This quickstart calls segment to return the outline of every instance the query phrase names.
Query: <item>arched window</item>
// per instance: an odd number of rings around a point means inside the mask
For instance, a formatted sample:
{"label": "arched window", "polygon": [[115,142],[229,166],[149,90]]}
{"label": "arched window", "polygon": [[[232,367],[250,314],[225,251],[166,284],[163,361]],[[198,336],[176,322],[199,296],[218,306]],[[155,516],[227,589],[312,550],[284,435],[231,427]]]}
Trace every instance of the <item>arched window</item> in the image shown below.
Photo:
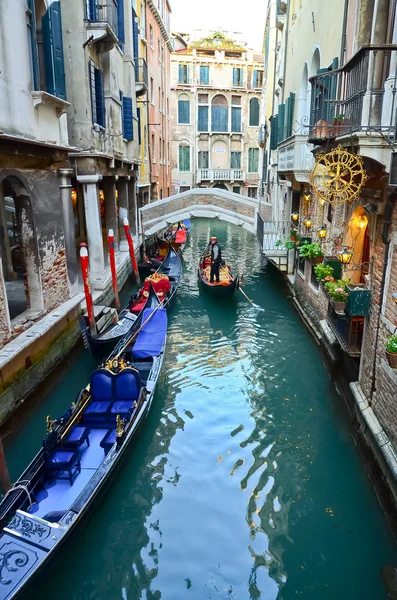
{"label": "arched window", "polygon": [[228,106],[227,101],[225,97],[221,95],[216,95],[212,101],[212,105],[211,126],[213,132],[228,132]]}
{"label": "arched window", "polygon": [[178,124],[190,124],[190,102],[189,98],[187,94],[181,94],[178,99]]}
{"label": "arched window", "polygon": [[179,143],[179,171],[182,172],[189,172],[190,170],[190,146],[188,142],[183,141]]}
{"label": "arched window", "polygon": [[259,126],[259,101],[257,98],[253,98],[250,100],[249,121],[249,126]]}

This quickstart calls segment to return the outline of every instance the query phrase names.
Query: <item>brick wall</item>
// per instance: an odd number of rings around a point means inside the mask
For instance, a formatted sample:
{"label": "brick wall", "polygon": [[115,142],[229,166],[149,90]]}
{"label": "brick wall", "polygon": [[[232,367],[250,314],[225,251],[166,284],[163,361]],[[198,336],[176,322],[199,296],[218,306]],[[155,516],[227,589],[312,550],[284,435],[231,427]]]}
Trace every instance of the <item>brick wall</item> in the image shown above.
{"label": "brick wall", "polygon": [[69,295],[67,275],[66,253],[64,248],[60,248],[56,251],[51,253],[51,257],[47,258],[42,268],[41,277],[45,310],[48,311],[52,310],[62,303],[68,300]]}
{"label": "brick wall", "polygon": [[328,308],[328,299],[321,285],[317,290],[311,283],[312,264],[309,261],[305,261],[304,266],[304,276],[298,271],[296,271],[294,289],[298,299],[310,316],[315,325],[317,325],[319,321],[326,317]]}

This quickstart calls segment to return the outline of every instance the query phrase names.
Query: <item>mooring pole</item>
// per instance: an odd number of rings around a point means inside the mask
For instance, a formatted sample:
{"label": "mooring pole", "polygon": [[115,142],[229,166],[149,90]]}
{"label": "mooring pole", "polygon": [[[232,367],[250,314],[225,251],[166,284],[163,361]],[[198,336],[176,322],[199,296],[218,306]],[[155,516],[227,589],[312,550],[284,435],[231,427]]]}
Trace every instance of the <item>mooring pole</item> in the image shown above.
{"label": "mooring pole", "polygon": [[112,279],[114,294],[115,303],[117,311],[120,311],[120,302],[117,284],[117,276],[115,258],[114,233],[113,229],[109,229],[108,236],[108,242],[110,263]]}
{"label": "mooring pole", "polygon": [[140,278],[137,264],[134,249],[132,235],[129,227],[129,223],[127,218],[124,218],[124,222],[123,220],[125,232],[128,243],[129,249],[132,265],[136,280],[139,286],[140,284]]}
{"label": "mooring pole", "polygon": [[91,289],[89,277],[89,271],[88,252],[86,243],[82,242],[80,245],[80,261],[85,295],[90,332],[92,336],[97,336],[97,331],[94,313],[93,302],[91,293]]}
{"label": "mooring pole", "polygon": [[6,461],[3,446],[1,436],[0,439],[0,488],[3,495],[7,493],[11,487],[11,482]]}

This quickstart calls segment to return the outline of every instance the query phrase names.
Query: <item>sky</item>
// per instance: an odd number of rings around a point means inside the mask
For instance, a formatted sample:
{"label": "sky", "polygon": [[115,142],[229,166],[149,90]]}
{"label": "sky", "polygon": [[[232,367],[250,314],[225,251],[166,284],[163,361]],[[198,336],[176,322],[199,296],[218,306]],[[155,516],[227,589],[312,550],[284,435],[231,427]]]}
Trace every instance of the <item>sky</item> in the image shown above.
{"label": "sky", "polygon": [[220,30],[232,38],[244,39],[248,44],[248,48],[252,48],[258,52],[262,51],[263,40],[265,25],[265,16],[267,4],[267,0],[170,0],[172,10],[171,21],[171,31],[193,33],[195,39],[199,39],[212,31]]}

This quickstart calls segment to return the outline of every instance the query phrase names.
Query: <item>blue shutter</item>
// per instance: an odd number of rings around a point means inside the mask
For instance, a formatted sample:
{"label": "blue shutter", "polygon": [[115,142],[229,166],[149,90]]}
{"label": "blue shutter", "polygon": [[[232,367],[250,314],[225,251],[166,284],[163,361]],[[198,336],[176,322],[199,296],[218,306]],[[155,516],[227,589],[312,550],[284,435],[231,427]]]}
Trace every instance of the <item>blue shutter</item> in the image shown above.
{"label": "blue shutter", "polygon": [[208,130],[208,106],[198,106],[198,131],[203,132],[207,132]]}
{"label": "blue shutter", "polygon": [[190,122],[190,101],[180,100],[178,100],[178,123],[181,124],[189,124]]}
{"label": "blue shutter", "polygon": [[200,66],[200,83],[204,85],[209,85],[209,67],[207,66]]}
{"label": "blue shutter", "polygon": [[125,41],[124,15],[124,0],[118,0],[117,8],[118,26],[118,36],[120,44],[120,46],[123,46]]}
{"label": "blue shutter", "polygon": [[64,66],[64,60],[62,34],[62,26],[60,2],[55,0],[50,6],[45,14],[42,18],[43,42],[47,88],[47,92],[62,99],[66,100],[66,92]]}
{"label": "blue shutter", "polygon": [[241,132],[241,108],[233,107],[232,106],[231,119],[232,117],[232,122],[231,124],[232,128],[232,132]]}
{"label": "blue shutter", "polygon": [[37,45],[36,22],[35,5],[34,0],[28,0],[27,5],[31,13],[29,20],[31,44],[32,64],[33,86],[33,90],[40,90],[40,78],[39,73]]}
{"label": "blue shutter", "polygon": [[277,143],[279,144],[285,138],[283,137],[284,131],[284,126],[285,110],[285,106],[286,105],[282,104],[278,106],[278,130]]}
{"label": "blue shutter", "polygon": [[105,128],[106,126],[105,106],[104,87],[104,83],[103,74],[100,70],[95,68],[95,94],[96,98],[97,118],[97,123],[101,126]]}
{"label": "blue shutter", "polygon": [[87,2],[87,18],[91,21],[98,21],[99,19],[99,11],[98,0],[86,0]]}
{"label": "blue shutter", "polygon": [[259,126],[259,102],[257,98],[253,98],[250,100],[249,111],[249,125],[252,126]]}
{"label": "blue shutter", "polygon": [[212,124],[211,122],[213,132],[228,132],[228,107],[212,105],[212,110]]}
{"label": "blue shutter", "polygon": [[124,138],[130,141],[133,140],[133,119],[132,102],[132,98],[124,96],[123,99],[123,132]]}
{"label": "blue shutter", "polygon": [[96,79],[95,74],[95,68],[94,64],[91,59],[89,62],[89,68],[90,90],[91,99],[92,117],[92,123],[98,123],[97,116],[96,92],[96,87],[95,83]]}
{"label": "blue shutter", "polygon": [[139,54],[139,31],[138,20],[135,11],[133,11],[133,46],[134,54],[136,81],[139,81],[139,60],[138,62]]}
{"label": "blue shutter", "polygon": [[137,108],[138,129],[138,142],[140,146],[142,142],[141,135],[141,109],[139,108]]}

